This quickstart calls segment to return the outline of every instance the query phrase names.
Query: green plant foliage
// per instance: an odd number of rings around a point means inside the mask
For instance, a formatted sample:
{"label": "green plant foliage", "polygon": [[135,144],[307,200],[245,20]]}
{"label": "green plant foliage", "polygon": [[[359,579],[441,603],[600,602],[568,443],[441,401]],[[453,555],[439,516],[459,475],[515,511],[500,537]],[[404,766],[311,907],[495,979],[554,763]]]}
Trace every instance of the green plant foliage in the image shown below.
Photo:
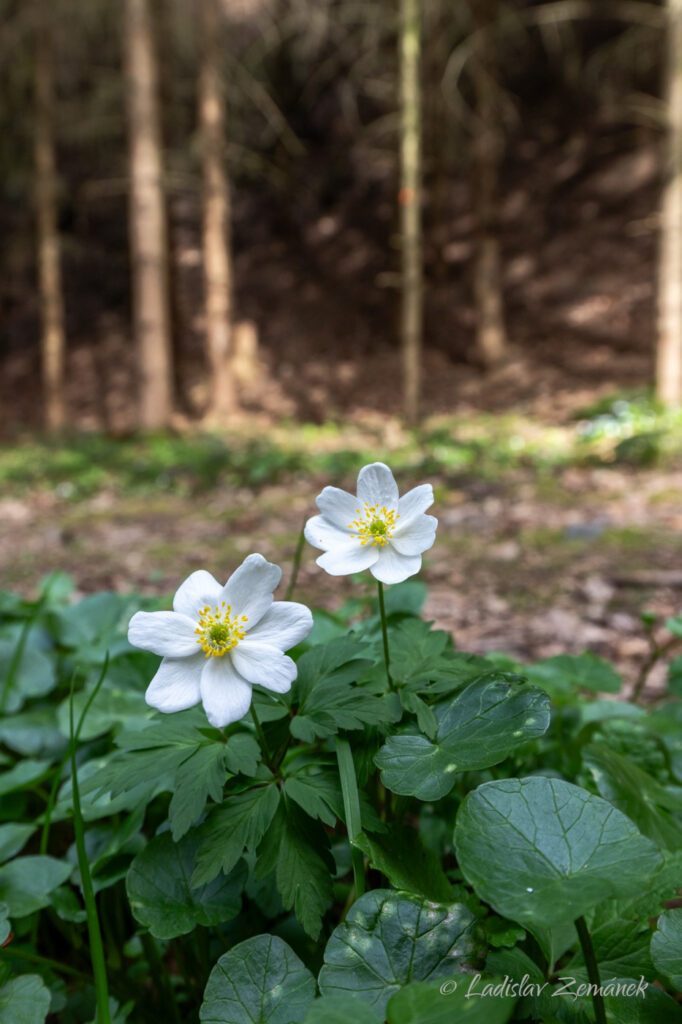
{"label": "green plant foliage", "polygon": [[304,1020],[306,1012],[315,995],[315,979],[288,945],[280,937],[260,935],[238,944],[220,958],[212,971],[205,991],[200,1013],[201,1024],[295,1024]]}
{"label": "green plant foliage", "polygon": [[241,907],[241,896],[246,880],[246,867],[238,863],[229,875],[223,876],[204,886],[192,887],[189,881],[195,861],[198,842],[197,835],[188,835],[180,842],[175,842],[167,832],[152,839],[141,853],[135,857],[127,873],[126,886],[132,912],[137,920],[148,928],[157,938],[166,939],[185,934],[196,925],[206,926],[229,920],[237,915]]}
{"label": "green plant foliage", "polygon": [[26,974],[9,980],[0,989],[0,1024],[44,1024],[50,1005],[50,992],[39,975]]}
{"label": "green plant foliage", "polygon": [[353,991],[380,1011],[385,1011],[391,995],[412,981],[450,978],[454,972],[468,969],[476,965],[482,955],[481,934],[472,914],[462,904],[438,904],[404,893],[387,890],[374,890],[356,901],[343,923],[335,929],[325,949],[324,964],[319,976],[319,987],[324,996],[333,996]]}
{"label": "green plant foliage", "polygon": [[658,919],[655,932],[651,937],[651,956],[658,971],[668,979],[677,989],[682,991],[682,909],[675,909],[664,912]]}
{"label": "green plant foliage", "polygon": [[478,895],[505,916],[522,923],[551,925],[572,921],[608,897],[626,896],[634,886],[646,885],[662,864],[654,843],[642,836],[627,818],[606,801],[562,780],[537,777],[485,783],[466,797],[456,819],[455,842],[459,864]]}
{"label": "green plant foliage", "polygon": [[452,702],[435,706],[437,730],[434,742],[416,732],[400,733],[389,738],[376,757],[375,762],[381,770],[383,784],[393,792],[416,797],[422,800],[436,800],[446,795],[454,786],[456,773],[489,767],[501,761],[523,743],[544,733],[549,726],[549,699],[543,691],[526,685],[518,677],[503,673],[492,673],[472,683]]}
{"label": "green plant foliage", "polygon": [[[425,982],[413,982],[392,996],[386,1011],[388,1024],[450,1024],[455,1021],[465,1024],[506,1024],[512,1014],[516,999],[502,994],[486,997],[478,997],[468,993],[471,985],[472,992],[476,991],[475,977],[466,978],[450,979],[450,985],[442,990],[441,985]],[[486,984],[499,986],[500,979],[486,978]]]}

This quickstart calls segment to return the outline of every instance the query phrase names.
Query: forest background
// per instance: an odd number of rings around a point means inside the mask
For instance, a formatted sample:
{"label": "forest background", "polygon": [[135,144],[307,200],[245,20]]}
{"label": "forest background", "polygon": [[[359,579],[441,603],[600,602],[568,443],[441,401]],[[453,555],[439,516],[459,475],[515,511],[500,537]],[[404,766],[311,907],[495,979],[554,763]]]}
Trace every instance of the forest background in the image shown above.
{"label": "forest background", "polygon": [[[429,473],[440,486],[444,547],[427,568],[430,613],[468,647],[540,656],[588,646],[629,667],[631,682],[649,646],[638,619],[642,604],[669,615],[679,597],[682,391],[682,3],[594,0],[460,0],[159,0],[0,2],[0,502],[3,519],[0,558],[6,585],[30,593],[42,571],[68,566],[83,592],[104,587],[167,591],[202,559],[231,565],[247,549],[293,554],[314,476],[351,481],[361,462],[384,456],[407,479]],[[304,584],[324,589],[310,558],[300,568]],[[474,608],[465,595],[473,579],[479,596]]]}

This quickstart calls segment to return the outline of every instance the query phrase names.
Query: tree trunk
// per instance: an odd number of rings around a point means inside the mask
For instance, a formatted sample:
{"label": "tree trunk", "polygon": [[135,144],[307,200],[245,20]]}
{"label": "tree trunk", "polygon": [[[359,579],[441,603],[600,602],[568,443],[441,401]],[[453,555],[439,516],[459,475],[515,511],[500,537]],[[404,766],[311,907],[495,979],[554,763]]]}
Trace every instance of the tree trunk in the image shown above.
{"label": "tree trunk", "polygon": [[403,365],[403,399],[405,420],[411,424],[418,422],[421,384],[421,370],[423,286],[421,204],[421,105],[420,70],[421,26],[420,0],[401,0],[400,53],[401,131],[401,185],[399,195],[401,210],[402,280],[401,336]]}
{"label": "tree trunk", "polygon": [[225,160],[225,107],[220,65],[222,52],[221,41],[222,20],[218,0],[199,0],[201,47],[198,99],[202,154],[203,196],[203,249],[206,337],[211,377],[208,417],[219,422],[226,420],[235,410],[237,400],[231,364],[232,346],[232,263],[230,247],[231,222],[229,184]]}
{"label": "tree trunk", "polygon": [[167,234],[162,177],[162,152],[157,71],[151,13],[158,0],[125,0],[125,39],[130,161],[130,188],[129,223],[133,284],[133,322],[140,363],[140,425],[146,429],[159,429],[169,424],[172,410],[171,338],[168,293]]}
{"label": "tree trunk", "polygon": [[487,368],[500,362],[506,351],[506,338],[501,280],[501,264],[498,231],[499,198],[498,194],[499,162],[501,148],[497,75],[497,49],[496,40],[497,0],[471,0],[478,40],[477,50],[473,62],[473,70],[477,123],[472,146],[472,184],[477,225],[477,241],[474,265],[474,295],[477,319],[477,348],[480,359]]}
{"label": "tree trunk", "polygon": [[656,368],[656,385],[657,397],[666,404],[676,405],[682,403],[682,0],[668,0],[667,58],[665,87],[668,119],[666,145],[665,177],[662,200],[658,302],[659,323]]}
{"label": "tree trunk", "polygon": [[48,430],[58,430],[64,425],[65,417],[64,382],[64,360],[65,340],[57,209],[57,179],[52,128],[53,110],[52,49],[48,14],[36,8],[38,22],[37,27],[35,57],[35,124],[34,147],[35,171],[35,196],[41,324],[41,359],[45,424]]}

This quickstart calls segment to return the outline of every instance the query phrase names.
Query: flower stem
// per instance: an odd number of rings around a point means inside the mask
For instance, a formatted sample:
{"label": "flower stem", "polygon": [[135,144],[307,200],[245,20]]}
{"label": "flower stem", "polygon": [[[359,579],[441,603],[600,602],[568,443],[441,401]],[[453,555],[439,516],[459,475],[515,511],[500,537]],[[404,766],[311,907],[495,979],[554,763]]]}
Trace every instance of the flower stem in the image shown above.
{"label": "flower stem", "polygon": [[390,660],[388,640],[387,625],[383,587],[382,581],[377,581],[378,596],[382,633],[385,665],[388,684],[390,690],[395,691],[395,687],[390,672]]}
{"label": "flower stem", "polygon": [[297,544],[294,555],[291,575],[284,598],[287,601],[291,600],[295,589],[301,564],[305,540],[304,529],[305,531],[305,520],[303,521],[299,535]]}
{"label": "flower stem", "polygon": [[260,746],[268,766],[275,775],[275,769],[274,764],[263,729],[252,701],[250,711],[253,719]]}
{"label": "flower stem", "polygon": [[85,833],[81,806],[77,772],[76,751],[78,738],[86,712],[105,676],[108,666],[108,654],[107,654],[100,679],[78,723],[78,728],[74,730],[74,676],[71,681],[69,709],[70,731],[70,757],[71,761],[74,829],[83,898],[85,903],[96,997],[96,1024],[111,1024],[108,994],[108,984],[105,959],[97,908],[85,843]]}
{"label": "flower stem", "polygon": [[577,931],[587,970],[589,980],[591,985],[596,987],[592,994],[592,999],[594,1008],[596,1024],[606,1024],[606,1017],[604,1003],[600,990],[600,974],[591,939],[584,917],[580,916],[574,923]]}

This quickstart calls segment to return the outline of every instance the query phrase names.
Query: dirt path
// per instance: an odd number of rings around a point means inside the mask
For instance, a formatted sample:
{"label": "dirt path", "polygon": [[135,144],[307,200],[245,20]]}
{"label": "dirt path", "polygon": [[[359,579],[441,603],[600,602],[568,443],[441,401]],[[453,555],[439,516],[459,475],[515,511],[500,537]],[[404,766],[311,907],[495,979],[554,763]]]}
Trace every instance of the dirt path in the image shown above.
{"label": "dirt path", "polygon": [[[424,578],[430,587],[425,614],[453,634],[459,647],[478,652],[499,650],[527,660],[586,649],[614,659],[630,683],[647,649],[637,613],[644,607],[668,616],[682,608],[682,480],[679,473],[570,468],[551,478],[519,473],[498,484],[473,480],[457,487],[436,481],[437,542],[425,561]],[[225,577],[246,554],[256,549],[284,566],[286,580],[302,521],[312,513],[314,496],[327,481],[306,478],[259,490],[221,489],[193,498],[165,494],[140,498],[104,492],[76,505],[47,492],[0,499],[0,570],[3,586],[30,595],[43,574],[56,568],[71,572],[80,591],[137,589],[147,593],[171,593],[188,572],[203,566]],[[333,609],[356,591],[352,580],[328,578],[314,563],[315,553],[306,546],[297,589],[298,599]],[[654,687],[663,680],[660,674],[652,680]]]}

